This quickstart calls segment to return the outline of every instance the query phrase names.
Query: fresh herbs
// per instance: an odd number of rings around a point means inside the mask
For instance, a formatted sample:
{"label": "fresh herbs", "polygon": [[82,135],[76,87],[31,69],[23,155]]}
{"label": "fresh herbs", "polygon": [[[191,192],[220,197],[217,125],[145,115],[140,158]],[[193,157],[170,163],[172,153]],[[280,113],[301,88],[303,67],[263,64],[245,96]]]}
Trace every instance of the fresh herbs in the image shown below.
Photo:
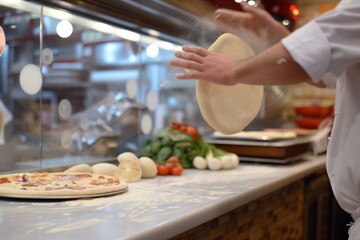
{"label": "fresh herbs", "polygon": [[202,138],[198,133],[197,129],[191,126],[183,124],[172,124],[168,129],[155,133],[153,139],[146,142],[142,155],[142,156],[146,156],[152,159],[161,165],[164,165],[166,161],[169,157],[174,156],[178,157],[181,165],[185,168],[193,168],[193,160],[196,156],[200,156],[205,157],[211,151],[215,155],[221,156],[227,154],[227,153],[215,147],[214,145],[204,142]]}

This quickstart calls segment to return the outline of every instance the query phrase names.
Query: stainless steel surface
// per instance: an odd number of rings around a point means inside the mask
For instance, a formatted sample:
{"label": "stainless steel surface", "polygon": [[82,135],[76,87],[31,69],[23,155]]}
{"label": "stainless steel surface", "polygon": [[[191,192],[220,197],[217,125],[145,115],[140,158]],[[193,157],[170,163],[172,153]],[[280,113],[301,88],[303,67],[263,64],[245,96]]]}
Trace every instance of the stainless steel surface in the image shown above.
{"label": "stainless steel surface", "polygon": [[[116,94],[110,94],[105,98],[83,112],[73,115],[69,120],[75,127],[72,131],[72,138],[75,142],[78,151],[84,151],[96,143],[101,140],[114,142],[116,144],[117,141],[124,141],[138,134],[139,111],[147,111],[147,107],[143,104],[137,102],[131,99],[127,98],[125,94],[120,92]],[[126,118],[132,115],[132,118],[128,123]]]}
{"label": "stainless steel surface", "polygon": [[95,46],[94,51],[94,60],[93,64],[98,67],[123,66],[138,64],[140,61],[137,50],[139,48],[137,43],[133,43],[128,41],[117,42],[108,42],[99,44]]}
{"label": "stainless steel surface", "polygon": [[205,138],[205,141],[209,143],[216,144],[224,144],[235,145],[250,146],[254,146],[275,147],[284,147],[293,146],[305,143],[311,143],[312,141],[313,140],[309,137],[303,136],[305,137],[298,137],[293,139],[287,140],[278,140],[274,141],[264,140],[260,141],[248,140],[225,139],[210,137]]}

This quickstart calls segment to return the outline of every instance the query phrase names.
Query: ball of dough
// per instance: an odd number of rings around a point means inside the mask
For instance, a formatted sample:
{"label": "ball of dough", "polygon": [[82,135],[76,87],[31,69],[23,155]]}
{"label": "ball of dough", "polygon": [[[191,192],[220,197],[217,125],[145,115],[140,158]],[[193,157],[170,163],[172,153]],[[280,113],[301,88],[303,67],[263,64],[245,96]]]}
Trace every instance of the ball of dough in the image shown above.
{"label": "ball of dough", "polygon": [[152,178],[156,176],[157,174],[157,169],[156,165],[154,161],[148,157],[140,157],[139,160],[141,166],[142,172],[142,178]]}
{"label": "ball of dough", "polygon": [[134,153],[130,152],[126,152],[119,154],[117,157],[118,162],[121,163],[121,160],[125,159],[128,160],[126,159],[134,160],[138,160],[138,158]]}
{"label": "ball of dough", "polygon": [[115,173],[115,177],[117,177],[124,181],[129,182],[135,182],[140,180],[142,175],[142,171],[141,166],[139,160],[136,155],[130,152],[125,152],[116,157],[120,164],[116,172]]}
{"label": "ball of dough", "polygon": [[110,163],[97,163],[91,167],[94,174],[100,174],[110,176],[115,176],[115,172],[116,172],[118,168],[119,167],[115,165]]}
{"label": "ball of dough", "polygon": [[208,164],[207,163],[206,159],[200,156],[196,156],[193,160],[193,164],[196,169],[206,169]]}
{"label": "ball of dough", "polygon": [[71,167],[64,171],[65,172],[77,172],[88,173],[92,173],[92,168],[87,164],[78,164],[80,165],[76,165]]}

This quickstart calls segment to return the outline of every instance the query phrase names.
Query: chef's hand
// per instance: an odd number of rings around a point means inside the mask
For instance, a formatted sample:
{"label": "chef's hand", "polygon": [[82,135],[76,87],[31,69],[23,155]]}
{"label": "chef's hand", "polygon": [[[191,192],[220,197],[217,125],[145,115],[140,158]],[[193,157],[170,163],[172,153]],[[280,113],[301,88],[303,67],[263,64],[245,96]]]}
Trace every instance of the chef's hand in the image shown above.
{"label": "chef's hand", "polygon": [[205,80],[214,83],[224,85],[232,85],[236,84],[232,75],[234,67],[239,64],[239,61],[235,61],[229,57],[221,54],[213,53],[203,48],[194,46],[187,45],[182,47],[182,51],[176,51],[175,56],[179,59],[170,60],[170,65],[176,67],[185,69],[185,73],[179,73],[175,76],[179,79],[194,79]]}
{"label": "chef's hand", "polygon": [[224,29],[238,36],[242,29],[250,30],[259,36],[259,37],[264,38],[272,45],[278,42],[283,38],[287,36],[290,32],[280,23],[273,18],[267,11],[260,8],[250,6],[246,3],[241,3],[242,8],[243,12],[225,9],[219,9],[215,11],[215,19],[220,26],[224,27]]}

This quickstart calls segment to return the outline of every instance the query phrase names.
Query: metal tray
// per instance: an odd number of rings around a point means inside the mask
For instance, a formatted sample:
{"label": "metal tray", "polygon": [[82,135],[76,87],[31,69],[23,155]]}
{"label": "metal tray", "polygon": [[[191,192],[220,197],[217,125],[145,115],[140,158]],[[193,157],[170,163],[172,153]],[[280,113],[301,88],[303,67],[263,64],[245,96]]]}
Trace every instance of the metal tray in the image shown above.
{"label": "metal tray", "polygon": [[250,157],[246,157],[242,156],[240,160],[240,161],[245,162],[265,163],[278,164],[288,164],[297,161],[303,160],[305,156],[307,156],[311,153],[305,153],[301,154],[294,156],[281,159],[275,158],[266,158]]}
{"label": "metal tray", "polygon": [[274,141],[266,140],[260,141],[252,140],[241,140],[218,138],[211,137],[209,138],[205,138],[206,142],[213,144],[223,150],[234,153],[242,157],[266,158],[273,159],[285,159],[300,155],[309,152],[311,148],[312,141],[310,137],[297,137],[293,139],[280,140]]}

